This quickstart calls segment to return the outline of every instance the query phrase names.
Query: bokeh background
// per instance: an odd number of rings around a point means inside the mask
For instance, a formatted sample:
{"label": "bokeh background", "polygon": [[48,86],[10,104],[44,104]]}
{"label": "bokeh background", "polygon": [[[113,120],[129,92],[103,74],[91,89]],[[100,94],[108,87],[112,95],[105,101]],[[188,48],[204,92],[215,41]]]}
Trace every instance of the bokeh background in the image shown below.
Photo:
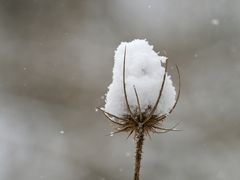
{"label": "bokeh background", "polygon": [[[171,65],[178,64],[181,72],[182,84],[182,93],[177,107],[166,122],[166,126],[182,121],[178,127],[184,131],[157,135],[145,141],[142,171],[142,179],[161,180],[235,180],[240,178],[240,123],[239,118],[240,90],[240,1],[235,0],[118,0],[0,0],[0,180],[128,180],[133,178],[134,141],[130,138],[126,141],[126,134],[120,134],[112,137],[106,136],[112,129],[105,117],[99,112],[95,113],[95,107],[104,104],[104,96],[111,81],[114,51],[121,41],[130,41],[136,38],[146,38],[156,51],[165,52],[169,58]],[[171,73],[176,81],[176,70],[170,69]]]}

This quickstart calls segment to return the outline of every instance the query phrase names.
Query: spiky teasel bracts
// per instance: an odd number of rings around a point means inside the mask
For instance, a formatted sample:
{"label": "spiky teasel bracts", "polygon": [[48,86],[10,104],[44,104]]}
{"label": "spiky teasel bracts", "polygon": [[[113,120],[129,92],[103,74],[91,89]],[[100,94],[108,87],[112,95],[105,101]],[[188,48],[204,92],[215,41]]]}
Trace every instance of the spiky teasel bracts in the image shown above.
{"label": "spiky teasel bracts", "polygon": [[[135,165],[134,180],[139,180],[139,175],[142,155],[142,151],[144,139],[145,136],[150,136],[150,133],[165,133],[171,131],[179,131],[175,128],[178,124],[171,128],[165,128],[162,126],[163,122],[166,118],[175,108],[179,98],[180,92],[180,75],[179,70],[177,66],[176,67],[178,73],[179,81],[179,86],[177,95],[174,102],[171,107],[169,107],[167,112],[164,112],[160,114],[156,113],[159,108],[160,101],[163,94],[166,96],[166,93],[164,94],[164,89],[166,82],[167,76],[169,82],[169,78],[167,74],[168,61],[165,58],[165,65],[164,72],[162,76],[160,89],[157,97],[154,103],[144,104],[144,109],[140,101],[148,97],[142,97],[140,98],[135,84],[133,84],[132,89],[133,89],[136,102],[136,106],[132,105],[135,103],[130,103],[127,93],[126,82],[126,64],[127,46],[125,45],[124,49],[124,53],[122,71],[122,85],[124,98],[125,106],[127,110],[121,116],[113,114],[107,111],[103,108],[97,108],[115,125],[116,131],[111,134],[123,132],[128,132],[128,137],[133,134],[136,144]],[[168,86],[171,86],[171,83],[168,83]],[[111,91],[110,87],[108,91]],[[167,99],[165,96],[165,101]],[[145,69],[142,70],[146,71]]]}

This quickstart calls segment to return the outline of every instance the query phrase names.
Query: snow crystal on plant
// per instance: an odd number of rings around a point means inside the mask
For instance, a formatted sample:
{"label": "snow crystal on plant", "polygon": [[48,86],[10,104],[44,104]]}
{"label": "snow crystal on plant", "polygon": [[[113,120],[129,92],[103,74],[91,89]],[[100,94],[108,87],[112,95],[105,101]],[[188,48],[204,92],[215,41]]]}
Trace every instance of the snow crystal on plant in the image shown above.
{"label": "snow crystal on plant", "polygon": [[[141,40],[137,39],[130,42],[122,42],[118,47],[115,52],[113,72],[113,78],[112,82],[108,88],[108,91],[106,95],[105,106],[104,110],[118,116],[122,116],[128,114],[127,106],[125,100],[124,96],[123,83],[123,70],[124,50],[126,45],[126,72],[125,70],[126,75],[125,79],[126,83],[126,88],[128,100],[130,107],[133,112],[137,110],[138,106],[133,86],[135,86],[138,93],[139,98],[142,112],[146,112],[149,106],[153,107],[158,97],[162,82],[164,74],[164,64],[167,58],[168,57],[160,56],[153,50],[153,46],[150,46],[146,40]],[[162,95],[160,101],[154,114],[157,115],[170,112],[169,111],[175,103],[176,90],[172,84],[171,76],[167,75]]]}

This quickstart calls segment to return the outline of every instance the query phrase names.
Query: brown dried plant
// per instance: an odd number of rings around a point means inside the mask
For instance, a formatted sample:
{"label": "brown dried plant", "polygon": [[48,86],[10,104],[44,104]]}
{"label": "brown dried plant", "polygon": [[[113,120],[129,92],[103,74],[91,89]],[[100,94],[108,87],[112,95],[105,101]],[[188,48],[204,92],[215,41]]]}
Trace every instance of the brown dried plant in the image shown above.
{"label": "brown dried plant", "polygon": [[127,108],[128,113],[120,117],[105,111],[103,108],[98,107],[99,110],[103,112],[103,113],[107,118],[109,120],[116,126],[116,131],[111,133],[111,135],[122,132],[128,132],[127,138],[134,134],[134,138],[136,143],[135,162],[134,180],[139,180],[140,168],[141,165],[142,151],[144,139],[145,135],[150,137],[150,133],[165,133],[171,131],[180,131],[175,127],[180,123],[178,123],[171,128],[165,128],[162,126],[163,122],[167,117],[173,111],[176,106],[179,99],[180,93],[180,85],[181,87],[180,79],[180,75],[178,66],[176,64],[176,70],[177,68],[179,86],[177,95],[176,100],[169,112],[161,115],[154,115],[155,111],[158,105],[163,92],[165,81],[167,74],[168,61],[166,59],[164,74],[160,90],[154,106],[149,105],[148,108],[142,111],[140,102],[136,87],[133,86],[138,106],[136,110],[132,111],[129,104],[127,95],[126,90],[125,73],[126,53],[126,45],[124,52],[123,69],[123,86],[124,96]]}

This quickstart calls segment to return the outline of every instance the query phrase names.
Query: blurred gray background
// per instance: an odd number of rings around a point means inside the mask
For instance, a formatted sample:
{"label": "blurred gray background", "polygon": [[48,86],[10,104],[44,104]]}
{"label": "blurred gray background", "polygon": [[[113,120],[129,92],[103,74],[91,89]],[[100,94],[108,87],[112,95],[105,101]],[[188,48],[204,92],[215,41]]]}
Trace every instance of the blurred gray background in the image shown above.
{"label": "blurred gray background", "polygon": [[[126,141],[126,134],[120,134],[112,137],[106,136],[112,129],[108,122],[102,114],[95,112],[95,107],[104,104],[103,95],[107,92],[107,87],[111,81],[114,51],[121,41],[130,41],[136,38],[146,38],[154,47],[155,51],[166,52],[170,60],[171,65],[178,64],[180,68],[182,80],[182,94],[177,107],[166,122],[166,126],[182,121],[178,127],[184,131],[168,133],[161,135],[153,135],[151,140],[147,138],[145,142],[141,180],[235,180],[240,178],[240,123],[239,119],[240,89],[240,1],[234,0],[118,0],[0,0],[0,180],[128,180],[133,178],[134,143],[131,138]],[[176,71],[171,69],[171,73],[176,81]]]}

